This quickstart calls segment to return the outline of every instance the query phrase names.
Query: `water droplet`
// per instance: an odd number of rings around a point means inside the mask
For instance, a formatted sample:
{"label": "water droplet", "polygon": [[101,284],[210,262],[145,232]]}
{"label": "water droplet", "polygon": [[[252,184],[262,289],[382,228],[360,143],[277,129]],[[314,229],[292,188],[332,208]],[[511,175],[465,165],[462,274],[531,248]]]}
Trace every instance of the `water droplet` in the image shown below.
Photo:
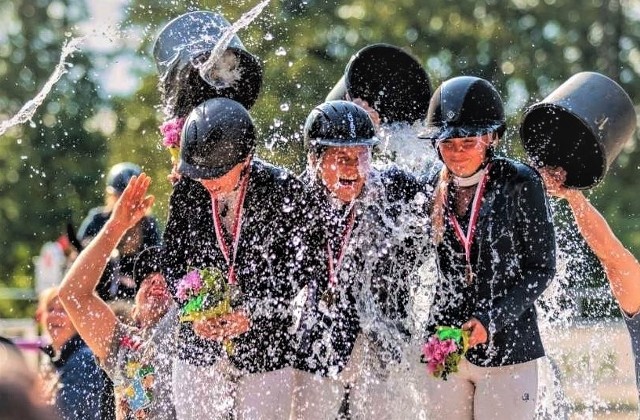
{"label": "water droplet", "polygon": [[267,33],[264,35],[264,39],[268,41],[270,41],[274,39],[274,38],[273,34],[269,33]]}
{"label": "water droplet", "polygon": [[278,56],[285,56],[287,53],[286,49],[284,47],[280,47],[275,51],[275,55]]}
{"label": "water droplet", "polygon": [[280,110],[284,112],[285,112],[289,111],[290,107],[288,103],[282,103],[280,106]]}

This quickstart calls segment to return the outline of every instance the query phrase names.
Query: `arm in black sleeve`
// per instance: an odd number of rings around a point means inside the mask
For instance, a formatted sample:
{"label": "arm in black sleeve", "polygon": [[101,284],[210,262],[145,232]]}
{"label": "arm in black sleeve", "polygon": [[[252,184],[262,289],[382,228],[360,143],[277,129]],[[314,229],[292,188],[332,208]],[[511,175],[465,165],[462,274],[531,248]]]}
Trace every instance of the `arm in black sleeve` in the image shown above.
{"label": "arm in black sleeve", "polygon": [[[519,244],[515,257],[520,259],[521,280],[509,289],[504,296],[496,300],[489,310],[479,311],[474,315],[486,327],[493,326],[487,330],[499,331],[520,317],[524,311],[531,307],[552,281],[555,274],[555,236],[548,203],[542,182],[538,176],[532,175],[529,179],[515,184],[514,202],[516,214],[515,222],[514,243]],[[504,275],[502,272],[495,275]],[[507,256],[497,256],[503,258]]]}

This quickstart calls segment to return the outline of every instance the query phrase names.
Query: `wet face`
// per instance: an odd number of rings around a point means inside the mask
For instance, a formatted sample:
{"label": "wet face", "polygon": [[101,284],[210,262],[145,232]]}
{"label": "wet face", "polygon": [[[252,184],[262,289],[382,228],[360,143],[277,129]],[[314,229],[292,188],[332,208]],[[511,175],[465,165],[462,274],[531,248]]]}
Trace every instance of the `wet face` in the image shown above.
{"label": "wet face", "polygon": [[41,315],[42,317],[42,322],[52,340],[54,348],[58,349],[72,337],[76,334],[76,330],[68,316],[59,298],[55,296],[48,301]]}
{"label": "wet face", "polygon": [[472,175],[477,172],[483,163],[486,157],[487,150],[491,143],[493,134],[489,133],[481,136],[445,139],[438,144],[438,148],[445,166],[455,175],[461,177],[467,177]]}
{"label": "wet face", "polygon": [[151,273],[143,280],[136,295],[134,315],[135,320],[143,326],[152,325],[156,323],[167,311],[171,305],[172,301],[172,297],[168,290],[164,276],[160,273]]}
{"label": "wet face", "polygon": [[218,178],[210,179],[200,179],[199,182],[208,190],[212,197],[219,198],[229,194],[235,190],[239,186],[244,170],[249,165],[250,157],[245,161],[235,166],[228,172]]}
{"label": "wet face", "polygon": [[318,167],[318,175],[321,180],[332,196],[336,197],[344,203],[349,203],[358,197],[361,193],[370,170],[371,154],[370,146],[351,146],[349,147],[328,147],[319,158]]}

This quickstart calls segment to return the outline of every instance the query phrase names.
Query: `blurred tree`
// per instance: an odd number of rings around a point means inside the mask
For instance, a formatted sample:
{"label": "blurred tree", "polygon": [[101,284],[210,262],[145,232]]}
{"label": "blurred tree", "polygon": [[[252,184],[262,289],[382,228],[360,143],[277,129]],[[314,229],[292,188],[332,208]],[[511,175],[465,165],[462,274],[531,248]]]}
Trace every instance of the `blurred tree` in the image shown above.
{"label": "blurred tree", "polygon": [[[0,253],[0,286],[31,287],[33,272],[32,258],[38,254],[44,242],[57,239],[66,229],[67,222],[79,222],[90,203],[101,200],[100,171],[106,161],[107,145],[101,135],[88,129],[87,122],[99,102],[92,74],[92,59],[84,53],[76,53],[70,60],[69,71],[54,88],[44,105],[35,114],[32,123],[15,128],[2,138],[0,145]],[[78,0],[55,1],[29,0],[1,1],[0,50],[0,108],[4,119],[17,112],[25,102],[36,95],[58,62],[62,45],[77,20],[86,18],[83,2]],[[8,302],[0,302],[0,317],[9,315]],[[14,305],[12,316],[20,315],[28,307]]]}

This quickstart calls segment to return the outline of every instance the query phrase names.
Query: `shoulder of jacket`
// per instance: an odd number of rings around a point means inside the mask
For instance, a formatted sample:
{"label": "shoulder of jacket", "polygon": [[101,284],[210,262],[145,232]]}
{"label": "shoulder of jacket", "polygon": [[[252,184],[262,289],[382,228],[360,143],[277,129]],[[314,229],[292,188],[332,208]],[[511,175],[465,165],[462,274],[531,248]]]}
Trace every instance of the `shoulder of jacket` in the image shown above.
{"label": "shoulder of jacket", "polygon": [[502,178],[516,182],[531,182],[529,181],[537,182],[541,180],[539,173],[531,166],[519,161],[507,158],[500,157],[494,159],[492,163],[491,173],[495,174]]}
{"label": "shoulder of jacket", "polygon": [[300,190],[304,189],[304,185],[302,181],[295,176],[290,170],[277,166],[257,158],[254,158],[252,162],[252,171],[251,175],[260,185],[265,184],[276,185],[283,188],[295,190]]}

